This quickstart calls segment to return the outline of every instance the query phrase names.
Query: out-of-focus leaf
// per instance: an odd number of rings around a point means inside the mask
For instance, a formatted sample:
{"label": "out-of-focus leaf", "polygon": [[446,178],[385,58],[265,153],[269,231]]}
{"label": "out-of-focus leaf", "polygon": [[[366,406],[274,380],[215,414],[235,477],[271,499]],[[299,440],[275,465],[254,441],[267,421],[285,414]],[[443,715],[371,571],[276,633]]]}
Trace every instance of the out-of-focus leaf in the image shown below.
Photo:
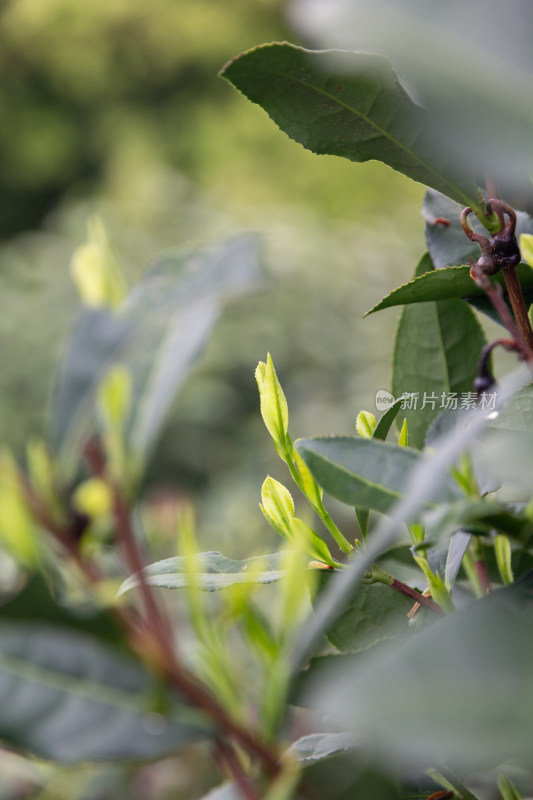
{"label": "out-of-focus leaf", "polygon": [[504,774],[498,775],[498,787],[502,796],[503,800],[522,800],[522,795],[518,791],[511,780]]}
{"label": "out-of-focus leaf", "polygon": [[126,291],[123,275],[111,249],[106,231],[100,218],[96,217],[88,221],[88,241],[77,249],[74,254],[71,265],[71,273],[82,301],[90,307],[115,309],[124,298]]}
{"label": "out-of-focus leaf", "polygon": [[241,800],[242,796],[236,784],[232,782],[233,783],[227,783],[215,788],[202,798],[200,800]]}
{"label": "out-of-focus leaf", "polygon": [[381,757],[388,755],[406,765],[416,766],[443,760],[450,766],[496,765],[510,757],[529,759],[533,743],[533,573],[529,573],[517,583],[496,591],[432,625],[400,646],[389,645],[377,655],[362,655],[358,666],[352,663],[349,670],[333,669],[314,691],[319,705],[341,727],[350,729],[371,749],[377,748]]}
{"label": "out-of-focus leaf", "polygon": [[224,300],[249,288],[258,279],[257,245],[254,237],[241,235],[215,246],[165,256],[149,267],[143,278],[114,314],[91,310],[83,313],[74,332],[71,344],[57,382],[52,429],[54,445],[67,458],[75,456],[80,442],[87,434],[93,422],[95,393],[101,380],[113,365],[121,363],[131,371],[133,404],[129,420],[127,438],[132,454],[146,458],[151,451],[170,403],[187,375],[217,317]]}
{"label": "out-of-focus leaf", "polygon": [[286,752],[286,755],[296,759],[304,764],[320,761],[330,758],[340,753],[348,751],[354,747],[356,743],[352,734],[348,733],[317,733],[304,736],[292,743]]}
{"label": "out-of-focus leaf", "polygon": [[491,428],[513,431],[529,432],[533,431],[533,385],[528,385],[519,390],[511,400],[499,413],[497,417],[491,424]]}
{"label": "out-of-focus leaf", "polygon": [[[90,412],[99,381],[115,360],[119,360],[118,354],[127,339],[131,329],[127,320],[105,311],[89,309],[83,312],[74,330],[70,345],[57,381],[53,406],[52,435],[54,445],[58,449],[71,443],[70,438],[81,439],[86,432],[87,424],[86,417]],[[83,423],[84,430],[75,430]]]}
{"label": "out-of-focus leaf", "polygon": [[15,461],[10,451],[6,449],[0,451],[0,542],[14,557],[18,563],[29,569],[34,569],[39,561],[40,540],[37,527],[25,497],[23,486],[23,478]]}
{"label": "out-of-focus leaf", "polygon": [[359,506],[355,506],[355,510],[357,522],[359,526],[362,537],[365,538],[368,532],[370,510]]}
{"label": "out-of-focus leaf", "polygon": [[[393,360],[392,391],[396,397],[409,393],[414,399],[401,413],[407,420],[410,445],[422,449],[430,423],[450,401],[459,408],[462,392],[474,392],[474,380],[477,375],[480,353],[485,343],[484,334],[471,309],[457,298],[408,305],[403,308],[397,330]],[[415,272],[415,282],[433,274],[443,274],[434,270],[428,253],[421,260]]]}
{"label": "out-of-focus leaf", "polygon": [[[349,602],[333,625],[326,633],[329,642],[343,653],[351,653],[365,650],[380,642],[406,634],[408,629],[408,613],[412,607],[413,601],[390,587],[380,583],[366,584],[362,583],[357,588]],[[320,578],[323,586],[327,586],[328,580],[336,580],[333,572],[331,575],[321,574]]]}
{"label": "out-of-focus leaf", "polygon": [[481,210],[477,186],[472,173],[458,170],[450,153],[435,146],[427,135],[428,120],[424,109],[414,103],[402,87],[388,61],[380,56],[363,53],[336,51],[311,51],[286,43],[258,46],[234,58],[223,69],[221,74],[249,99],[262,107],[282,130],[314,153],[343,156],[353,161],[379,160],[415,180],[435,188],[465,205]]}
{"label": "out-of-focus leaf", "polygon": [[448,588],[452,586],[456,579],[463,558],[470,542],[472,535],[463,531],[459,531],[453,535],[449,541],[431,547],[426,550],[426,555],[431,571],[436,575],[440,575]]}
{"label": "out-of-focus leaf", "polygon": [[120,654],[116,649],[85,635],[53,627],[9,622],[0,622],[0,699],[1,703],[0,736],[3,742],[43,758],[65,763],[151,758],[167,754],[195,741],[211,737],[213,731],[206,719],[193,709],[169,697],[168,711],[164,715],[150,711],[149,696],[151,678],[138,663]]}
{"label": "out-of-focus leaf", "polygon": [[[284,575],[282,568],[282,554],[275,554],[256,557],[240,561],[236,561],[225,558],[220,552],[212,551],[195,555],[194,564],[195,568],[194,581],[198,587],[207,591],[216,591],[238,583],[250,582],[268,584],[280,580]],[[179,589],[190,585],[190,563],[186,557],[173,557],[148,565],[143,571],[148,584],[162,588]],[[139,577],[134,574],[124,581],[118,592],[119,596],[139,585]]]}
{"label": "out-of-focus leaf", "polygon": [[24,587],[19,593],[5,600],[0,607],[0,620],[51,626],[82,632],[115,644],[122,640],[123,634],[111,613],[104,609],[100,610],[90,607],[83,607],[79,608],[71,604],[68,607],[52,597],[49,589],[40,575],[36,574]]}
{"label": "out-of-focus leaf", "polygon": [[[318,483],[333,497],[349,505],[362,507],[384,512],[389,511],[393,504],[403,496],[403,491],[412,469],[419,463],[423,456],[409,448],[402,448],[372,439],[366,440],[359,437],[337,436],[303,439],[297,441],[295,446],[308,465]],[[456,491],[449,480],[444,480],[435,490],[435,497],[427,498],[428,502],[441,498],[454,496]]]}
{"label": "out-of-focus leaf", "polygon": [[365,411],[360,411],[356,419],[356,432],[363,438],[372,438],[376,425],[376,420],[373,413]]}

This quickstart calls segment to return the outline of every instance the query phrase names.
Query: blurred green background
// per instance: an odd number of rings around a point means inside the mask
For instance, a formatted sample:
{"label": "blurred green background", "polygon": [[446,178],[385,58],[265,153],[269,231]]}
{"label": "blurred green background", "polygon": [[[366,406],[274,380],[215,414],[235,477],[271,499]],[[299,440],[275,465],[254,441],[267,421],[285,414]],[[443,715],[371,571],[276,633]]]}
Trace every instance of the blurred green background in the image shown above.
{"label": "blurred green background", "polygon": [[[195,501],[201,545],[234,558],[278,549],[279,543],[258,511],[260,485],[268,472],[284,482],[287,478],[261,421],[254,372],[257,362],[271,353],[289,402],[291,436],[353,431],[358,410],[373,410],[376,390],[388,387],[390,358],[397,313],[393,310],[362,321],[362,314],[395,285],[409,278],[425,243],[419,209],[424,189],[378,164],[356,165],[337,158],[312,155],[280,133],[266,115],[217,77],[218,70],[236,53],[265,41],[287,39],[306,45],[288,26],[281,0],[89,0],[3,0],[0,9],[0,228],[1,347],[0,438],[20,453],[29,436],[45,434],[54,370],[80,306],[68,272],[73,250],[85,240],[87,218],[100,214],[121,265],[132,284],[153,257],[176,246],[207,243],[240,230],[254,230],[261,235],[265,281],[255,293],[229,306],[187,385],[176,400],[145,488],[153,497],[170,490]],[[58,784],[40,797],[61,798],[69,793]],[[153,796],[146,790],[130,789],[129,798]],[[83,797],[110,797],[89,789]],[[188,787],[192,798],[206,786]],[[1,788],[0,797],[20,796]],[[348,535],[356,522],[347,516]]]}

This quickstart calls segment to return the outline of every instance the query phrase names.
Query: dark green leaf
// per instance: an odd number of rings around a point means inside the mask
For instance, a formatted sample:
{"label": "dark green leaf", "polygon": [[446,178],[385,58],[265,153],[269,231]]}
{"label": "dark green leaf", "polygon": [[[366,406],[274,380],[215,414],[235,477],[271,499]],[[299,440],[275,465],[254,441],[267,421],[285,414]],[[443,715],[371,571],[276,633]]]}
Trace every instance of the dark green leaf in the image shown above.
{"label": "dark green leaf", "polygon": [[9,745],[40,757],[66,763],[154,758],[167,754],[192,742],[212,736],[213,732],[199,713],[171,698],[165,716],[150,710],[149,693],[152,679],[138,663],[121,655],[113,648],[86,635],[49,626],[2,622],[0,626],[0,738]]}
{"label": "dark green leaf", "polygon": [[476,182],[467,170],[460,172],[449,154],[434,145],[428,130],[426,111],[412,101],[399,82],[388,61],[381,56],[341,51],[311,51],[284,43],[264,45],[248,51],[235,58],[224,67],[221,74],[249,99],[261,106],[284,132],[313,152],[341,156],[354,161],[380,160],[409,177],[444,193],[465,205],[480,209]]}
{"label": "dark green leaf", "polygon": [[[449,400],[460,408],[462,392],[474,392],[474,380],[478,372],[480,353],[485,343],[483,332],[472,310],[460,300],[452,299],[406,306],[402,311],[397,331],[393,359],[392,392],[397,397],[406,394],[413,394],[412,402],[401,412],[406,419],[410,446],[423,448],[427,431],[431,423],[447,405]],[[422,280],[427,276],[441,274],[433,269],[427,253],[417,268],[417,276],[424,272],[424,276],[414,280]]]}
{"label": "dark green leaf", "polygon": [[[466,266],[455,266],[436,270],[414,279],[394,290],[365,314],[367,315],[383,309],[395,306],[454,298],[477,299],[484,296],[482,290],[477,287],[470,276],[470,268]],[[533,269],[525,264],[521,264],[517,269],[520,280],[526,295],[533,292]],[[494,279],[504,287],[503,275],[499,274]]]}
{"label": "dark green leaf", "polygon": [[348,727],[369,747],[378,749],[380,757],[390,756],[409,766],[445,761],[450,766],[468,766],[471,771],[477,764],[494,765],[509,758],[529,759],[533,745],[533,572],[516,583],[499,590],[436,622],[401,646],[387,645],[386,650],[361,656],[359,666],[352,663],[349,670],[332,669],[315,692],[320,695],[320,705],[340,727]]}
{"label": "dark green leaf", "polygon": [[403,400],[399,398],[392,403],[390,408],[383,414],[377,423],[372,436],[375,440],[385,441],[385,440],[402,405]]}
{"label": "dark green leaf", "polygon": [[294,742],[287,751],[287,755],[294,758],[305,765],[306,764],[324,760],[343,752],[346,752],[354,747],[355,743],[353,735],[348,733],[317,733],[302,737]]}
{"label": "dark green leaf", "polygon": [[88,607],[76,607],[71,604],[67,607],[51,596],[49,589],[40,575],[35,575],[18,594],[10,598],[0,606],[0,621],[22,621],[37,624],[49,624],[90,634],[115,644],[120,641],[123,635],[110,611]]}
{"label": "dark green leaf", "polygon": [[244,236],[234,238],[216,246],[168,255],[149,267],[143,278],[114,315],[101,311],[84,311],[78,324],[57,383],[53,425],[53,444],[67,458],[76,457],[80,443],[93,425],[96,388],[107,371],[115,364],[122,364],[130,369],[133,380],[133,402],[128,427],[128,445],[135,455],[147,456],[152,448],[171,401],[188,374],[219,313],[222,301],[250,286],[258,277],[257,248],[255,237]]}
{"label": "dark green leaf", "polygon": [[[388,586],[378,583],[368,584],[362,583],[357,588],[349,602],[334,624],[327,632],[328,641],[343,653],[353,653],[368,649],[378,643],[407,633],[408,627],[407,615],[413,605],[413,601]],[[324,585],[336,578],[334,574],[329,575],[323,574],[321,578]]]}
{"label": "dark green leaf", "polygon": [[367,536],[368,530],[370,512],[369,509],[357,506],[355,508],[356,517],[360,530],[363,539]]}
{"label": "dark green leaf", "polygon": [[[331,436],[302,439],[296,442],[297,449],[306,462],[318,483],[331,495],[342,502],[354,506],[360,506],[383,512],[389,511],[394,503],[403,496],[403,492],[412,469],[419,464],[423,456],[409,448],[402,448],[384,442],[345,436]],[[442,498],[455,494],[451,481],[445,480],[439,487],[435,487],[436,493]]]}
{"label": "dark green leaf", "polygon": [[[479,409],[461,420],[462,424],[438,439],[431,451],[424,456],[412,451],[416,458],[413,471],[409,478],[405,495],[390,512],[390,516],[381,516],[365,548],[339,576],[338,580],[331,583],[331,589],[324,593],[308,623],[302,627],[293,646],[292,662],[295,668],[303,666],[323,640],[324,634],[337,618],[339,609],[347,602],[377,559],[399,541],[406,519],[414,519],[434,497],[436,490],[442,491],[444,497],[458,490],[449,486],[449,471],[457,462],[458,458],[487,427],[490,423],[489,415]],[[525,385],[530,378],[529,371],[520,369],[502,379],[499,388],[501,404],[505,405],[517,391]],[[371,444],[375,446],[381,444],[370,439]],[[302,446],[309,447],[309,443],[304,441]],[[335,439],[330,440],[335,447]],[[334,482],[334,473],[330,477]]]}
{"label": "dark green leaf", "polygon": [[[210,552],[195,554],[194,563],[183,557],[173,557],[148,565],[144,571],[147,582],[154,587],[177,589],[191,585],[191,567],[193,570],[194,581],[202,589],[208,591],[217,591],[237,583],[245,583],[249,582],[266,584],[276,582],[285,576],[282,570],[282,553],[255,557],[241,561],[236,561],[225,558],[220,552],[210,551]],[[131,575],[121,586],[118,593],[120,595],[138,586],[139,582],[137,575]]]}
{"label": "dark green leaf", "polygon": [[[377,423],[371,438],[381,441],[385,440],[402,404],[403,399],[398,399],[392,403],[390,408],[383,414]],[[369,516],[369,509],[356,506],[355,511],[358,524],[363,538],[365,538],[368,532]]]}

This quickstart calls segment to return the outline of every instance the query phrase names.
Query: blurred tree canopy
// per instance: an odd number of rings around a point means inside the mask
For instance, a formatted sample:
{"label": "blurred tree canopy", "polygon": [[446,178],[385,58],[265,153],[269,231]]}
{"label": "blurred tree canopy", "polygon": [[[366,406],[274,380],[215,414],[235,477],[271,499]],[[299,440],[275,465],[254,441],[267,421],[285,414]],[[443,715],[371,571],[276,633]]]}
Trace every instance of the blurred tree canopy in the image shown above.
{"label": "blurred tree canopy", "polygon": [[37,226],[48,211],[74,185],[87,190],[110,175],[125,151],[134,150],[194,174],[199,156],[194,134],[197,116],[206,103],[215,103],[220,111],[230,93],[215,77],[227,57],[258,37],[280,38],[285,33],[278,14],[279,0],[250,3],[245,0],[230,0],[223,4],[205,0],[156,0],[148,4],[139,0],[93,0],[89,3],[77,3],[70,0],[6,0],[0,13],[0,174],[0,236],[4,237]]}

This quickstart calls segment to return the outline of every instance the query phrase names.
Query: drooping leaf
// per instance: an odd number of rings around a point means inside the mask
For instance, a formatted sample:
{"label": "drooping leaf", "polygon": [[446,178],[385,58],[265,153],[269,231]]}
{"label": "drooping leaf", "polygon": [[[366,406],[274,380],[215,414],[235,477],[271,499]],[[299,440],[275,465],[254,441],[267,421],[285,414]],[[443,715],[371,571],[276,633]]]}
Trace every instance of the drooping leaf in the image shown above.
{"label": "drooping leaf", "polygon": [[152,758],[165,755],[191,743],[212,736],[213,731],[205,718],[170,695],[165,715],[151,711],[149,696],[152,679],[138,663],[122,655],[114,648],[86,635],[50,626],[8,622],[0,622],[0,699],[2,710],[0,721],[0,738],[9,745],[43,758],[65,763]]}
{"label": "drooping leaf", "polygon": [[[372,439],[366,440],[359,437],[332,436],[310,438],[297,441],[295,446],[308,465],[318,483],[333,497],[349,505],[362,507],[384,512],[389,511],[393,504],[403,496],[403,491],[412,469],[420,463],[421,455],[410,448],[402,448]],[[455,491],[449,480],[445,480],[439,487],[435,487],[435,496],[446,497],[453,496]]]}
{"label": "drooping leaf", "polygon": [[[366,650],[380,642],[406,634],[408,629],[408,620],[407,615],[413,605],[413,601],[390,587],[379,583],[366,584],[362,583],[357,588],[349,602],[342,611],[334,624],[326,633],[328,641],[338,650],[343,653],[352,653]],[[336,580],[335,572],[329,575],[321,573],[320,580],[323,587],[331,580]]]}
{"label": "drooping leaf", "polygon": [[319,704],[338,725],[350,729],[370,748],[379,748],[380,758],[388,754],[408,766],[418,766],[443,760],[450,766],[474,768],[476,763],[495,765],[510,758],[529,759],[533,742],[533,573],[529,573],[519,582],[499,590],[436,622],[401,646],[389,645],[376,656],[371,651],[348,669],[331,669],[322,683],[314,687],[315,697],[320,696]]}
{"label": "drooping leaf", "polygon": [[[423,448],[427,431],[433,419],[452,402],[459,409],[464,392],[474,393],[474,380],[477,374],[480,354],[485,342],[484,334],[471,309],[457,298],[408,305],[403,308],[397,330],[393,359],[392,392],[397,397],[407,393],[412,395],[412,401],[402,411],[402,417],[406,417],[410,444],[416,448]],[[433,274],[443,274],[434,270],[430,259],[427,253],[417,267],[415,281]]]}
{"label": "drooping leaf", "polygon": [[[207,591],[217,591],[237,583],[251,582],[268,584],[280,580],[284,575],[282,564],[282,553],[255,557],[240,561],[229,560],[217,551],[196,554],[194,562],[195,568],[194,582],[198,587]],[[173,557],[148,565],[143,571],[148,584],[162,588],[179,589],[190,585],[190,577],[187,557]],[[119,596],[139,585],[138,575],[130,575],[117,591]]]}
{"label": "drooping leaf", "polygon": [[286,43],[258,46],[234,58],[222,69],[221,74],[249,99],[262,107],[283,131],[312,152],[341,156],[354,161],[380,160],[411,178],[445,193],[459,202],[481,211],[476,182],[468,171],[459,172],[450,153],[434,146],[428,133],[428,120],[424,109],[414,103],[402,87],[388,61],[381,56],[345,51],[311,51]]}
{"label": "drooping leaf", "polygon": [[341,733],[317,733],[304,736],[292,743],[286,752],[286,755],[296,759],[304,764],[320,761],[330,758],[340,753],[348,751],[354,747],[356,743],[352,734],[343,732]]}
{"label": "drooping leaf", "polygon": [[170,403],[187,375],[217,317],[223,300],[248,288],[258,277],[257,249],[255,237],[243,236],[234,238],[215,246],[165,256],[149,267],[143,278],[113,315],[96,309],[85,311],[79,321],[57,381],[52,432],[54,445],[67,460],[77,457],[79,444],[87,435],[93,423],[96,391],[99,383],[112,366],[123,363],[130,371],[133,379],[132,396],[134,400],[127,429],[129,448],[137,457],[147,457],[151,451]]}

